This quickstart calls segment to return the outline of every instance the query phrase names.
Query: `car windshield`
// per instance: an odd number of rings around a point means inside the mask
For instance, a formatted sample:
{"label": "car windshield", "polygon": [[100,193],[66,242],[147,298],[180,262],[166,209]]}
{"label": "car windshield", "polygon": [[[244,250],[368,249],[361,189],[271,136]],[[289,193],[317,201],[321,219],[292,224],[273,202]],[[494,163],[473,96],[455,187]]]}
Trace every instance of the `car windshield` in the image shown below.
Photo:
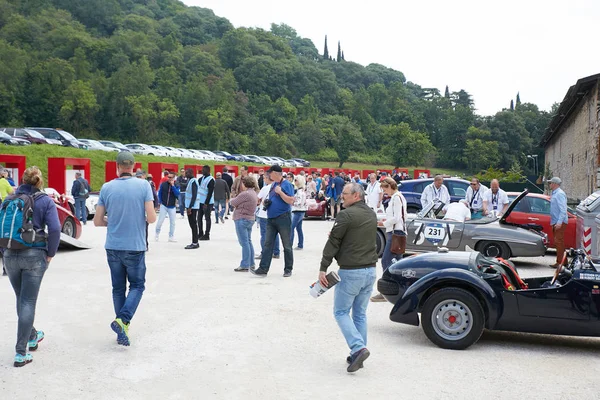
{"label": "car windshield", "polygon": [[39,132],[29,129],[24,129],[27,133],[29,136],[40,139],[44,139],[44,136],[39,133]]}
{"label": "car windshield", "polygon": [[66,139],[71,140],[76,140],[76,138],[69,133],[63,130],[58,130]]}
{"label": "car windshield", "polygon": [[5,139],[12,139],[11,136],[4,132],[0,132],[0,138]]}

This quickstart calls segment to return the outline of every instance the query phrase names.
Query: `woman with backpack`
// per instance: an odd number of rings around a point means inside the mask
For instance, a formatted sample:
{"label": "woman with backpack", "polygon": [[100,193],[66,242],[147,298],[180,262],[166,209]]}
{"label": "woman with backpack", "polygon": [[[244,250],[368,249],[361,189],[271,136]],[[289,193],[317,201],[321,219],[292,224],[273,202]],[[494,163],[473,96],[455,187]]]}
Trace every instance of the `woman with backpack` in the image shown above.
{"label": "woman with backpack", "polygon": [[[29,351],[37,350],[38,344],[44,337],[44,332],[36,330],[33,326],[37,299],[42,279],[51,260],[55,255],[59,245],[61,229],[56,206],[53,200],[42,191],[44,182],[41,172],[38,167],[33,166],[25,170],[22,179],[23,183],[14,194],[7,197],[2,204],[0,211],[0,217],[7,216],[21,205],[31,204],[33,230],[34,234],[26,238],[26,233],[18,232],[19,228],[28,229],[26,219],[21,218],[15,225],[2,225],[2,237],[0,241],[0,247],[4,248],[4,264],[10,281],[16,296],[18,320],[16,351],[14,362],[14,367],[21,367],[31,362],[32,357]],[[27,214],[29,206],[24,206],[22,210]],[[7,239],[7,232],[11,233]]]}

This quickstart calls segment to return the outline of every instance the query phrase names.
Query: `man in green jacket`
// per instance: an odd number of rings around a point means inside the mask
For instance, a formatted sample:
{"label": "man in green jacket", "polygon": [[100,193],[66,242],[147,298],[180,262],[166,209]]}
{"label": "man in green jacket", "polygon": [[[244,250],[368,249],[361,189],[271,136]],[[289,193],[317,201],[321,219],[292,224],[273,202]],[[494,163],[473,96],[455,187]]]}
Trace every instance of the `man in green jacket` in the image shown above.
{"label": "man in green jacket", "polygon": [[[361,185],[356,183],[350,183],[345,185],[341,193],[344,209],[338,215],[327,242],[323,251],[319,276],[319,282],[326,288],[328,284],[326,273],[334,257],[339,265],[340,282],[336,286],[334,300],[334,315],[350,349],[350,356],[346,359],[349,364],[347,371],[354,372],[363,367],[363,362],[369,357],[370,353],[366,347],[367,341],[367,321],[366,312],[370,297],[376,277],[376,263],[378,259],[376,248],[376,241],[377,221],[376,214],[365,204],[365,193]],[[352,308],[352,317],[349,316]]]}

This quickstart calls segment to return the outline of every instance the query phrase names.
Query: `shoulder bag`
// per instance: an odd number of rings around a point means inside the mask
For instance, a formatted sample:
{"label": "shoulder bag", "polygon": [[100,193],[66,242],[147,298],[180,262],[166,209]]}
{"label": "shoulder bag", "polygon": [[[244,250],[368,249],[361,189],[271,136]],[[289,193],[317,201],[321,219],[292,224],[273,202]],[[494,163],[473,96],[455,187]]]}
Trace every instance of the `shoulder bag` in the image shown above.
{"label": "shoulder bag", "polygon": [[[393,229],[392,234],[392,239],[390,251],[394,254],[404,254],[406,247],[406,241],[407,237],[406,234],[404,235],[395,234]],[[402,219],[404,224],[406,230],[406,221],[405,217],[404,206],[402,203],[401,197],[398,194],[398,198],[400,202],[401,206]]]}

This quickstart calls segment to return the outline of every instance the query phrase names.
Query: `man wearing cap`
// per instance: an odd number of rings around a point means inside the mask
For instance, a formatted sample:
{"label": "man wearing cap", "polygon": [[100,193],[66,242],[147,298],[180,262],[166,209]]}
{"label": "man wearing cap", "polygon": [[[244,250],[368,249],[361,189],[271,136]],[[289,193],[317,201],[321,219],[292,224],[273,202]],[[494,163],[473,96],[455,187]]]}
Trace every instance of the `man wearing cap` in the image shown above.
{"label": "man wearing cap", "polygon": [[567,205],[567,198],[565,192],[560,187],[562,180],[558,177],[554,177],[547,181],[552,191],[550,211],[552,231],[557,255],[556,263],[551,265],[550,267],[555,268],[559,267],[565,251],[564,236],[568,222]]}
{"label": "man wearing cap", "polygon": [[[130,346],[129,329],[130,323],[138,307],[145,289],[145,280],[146,224],[156,222],[156,215],[153,203],[153,194],[148,182],[140,179],[133,179],[134,163],[134,156],[129,152],[123,151],[118,153],[116,161],[119,178],[113,180],[104,184],[100,192],[94,219],[95,226],[107,227],[105,247],[111,274],[113,303],[116,316],[110,325],[112,330],[117,334],[117,343],[124,346]],[[130,293],[126,294],[128,281]]]}
{"label": "man wearing cap", "polygon": [[291,239],[291,206],[294,202],[294,187],[289,181],[283,178],[282,169],[279,165],[274,165],[266,172],[272,182],[267,198],[269,201],[264,200],[264,204],[267,209],[267,225],[265,237],[265,244],[262,250],[260,265],[258,269],[250,268],[250,272],[255,276],[262,277],[266,277],[269,270],[273,255],[273,247],[278,233],[282,240],[284,251],[284,277],[289,277],[292,275],[293,263],[293,253]]}

